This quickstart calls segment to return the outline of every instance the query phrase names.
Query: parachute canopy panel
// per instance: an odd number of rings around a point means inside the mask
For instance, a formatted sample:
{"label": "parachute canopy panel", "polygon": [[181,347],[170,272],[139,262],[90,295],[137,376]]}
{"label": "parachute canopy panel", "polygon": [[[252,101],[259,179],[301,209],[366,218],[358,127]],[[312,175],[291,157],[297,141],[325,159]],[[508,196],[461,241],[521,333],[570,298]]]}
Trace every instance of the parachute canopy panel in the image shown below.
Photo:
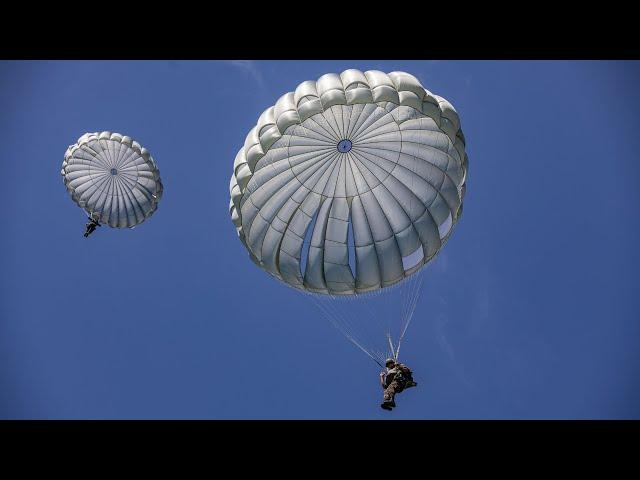
{"label": "parachute canopy panel", "polygon": [[80,137],[76,144],[69,146],[65,154],[61,172],[65,185],[73,200],[93,218],[114,228],[131,228],[141,223],[154,213],[162,196],[163,188],[158,167],[148,151],[128,136],[105,131],[106,132],[87,133]]}
{"label": "parachute canopy panel", "polygon": [[293,287],[310,292],[336,295],[365,293],[396,284],[415,272],[431,260],[445,243],[461,214],[467,170],[465,143],[457,113],[450,103],[426,90],[415,77],[407,73],[348,70],[339,74],[325,74],[317,82],[305,81],[262,114],[236,156],[230,186],[230,213],[239,237],[254,262],[273,276]]}

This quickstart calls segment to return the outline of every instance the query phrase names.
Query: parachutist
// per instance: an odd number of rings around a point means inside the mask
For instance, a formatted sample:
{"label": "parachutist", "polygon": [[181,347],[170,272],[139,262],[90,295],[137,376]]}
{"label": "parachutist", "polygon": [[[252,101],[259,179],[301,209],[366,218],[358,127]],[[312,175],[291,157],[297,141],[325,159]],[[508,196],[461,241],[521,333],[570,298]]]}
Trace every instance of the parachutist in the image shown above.
{"label": "parachutist", "polygon": [[[449,101],[425,89],[418,78],[408,72],[348,69],[340,73],[328,73],[315,80],[304,81],[265,110],[248,133],[234,158],[230,184],[229,213],[239,239],[253,263],[278,280],[304,293],[339,332],[383,369],[383,361],[378,357],[385,333],[394,362],[380,380],[387,397],[382,407],[388,410],[395,407],[394,394],[415,385],[408,370],[406,381],[402,380],[401,365],[395,367],[402,340],[414,314],[422,288],[422,272],[449,239],[462,211],[469,162],[459,116]],[[74,166],[66,185],[74,185],[80,175]],[[92,200],[97,207],[108,204],[87,194],[77,200]],[[111,173],[116,178],[127,175],[138,167]],[[401,316],[390,311],[396,301],[402,304]],[[389,331],[401,332],[394,347]],[[108,218],[122,218],[117,209]],[[371,301],[380,294],[377,307]],[[93,169],[86,174],[92,180]],[[118,200],[109,205],[121,205]]]}
{"label": "parachutist", "polygon": [[408,388],[417,386],[417,384],[413,379],[411,370],[406,366],[398,362],[391,358],[388,358],[385,363],[386,371],[380,373],[380,381],[381,385],[384,390],[383,401],[381,408],[391,411],[396,406],[395,401],[395,394],[399,393]]}
{"label": "parachutist", "polygon": [[96,227],[100,227],[101,225],[98,221],[91,217],[89,217],[89,221],[86,224],[86,230],[84,234],[84,237],[88,237],[89,235],[95,231]]}
{"label": "parachutist", "polygon": [[90,217],[83,237],[88,237],[100,224],[97,220],[103,220],[108,227],[121,229],[134,227],[145,221],[156,211],[163,192],[163,188],[158,167],[148,151],[130,137],[114,132],[105,131],[83,134],[74,145],[70,145],[65,153],[60,173],[66,188],[72,199]]}

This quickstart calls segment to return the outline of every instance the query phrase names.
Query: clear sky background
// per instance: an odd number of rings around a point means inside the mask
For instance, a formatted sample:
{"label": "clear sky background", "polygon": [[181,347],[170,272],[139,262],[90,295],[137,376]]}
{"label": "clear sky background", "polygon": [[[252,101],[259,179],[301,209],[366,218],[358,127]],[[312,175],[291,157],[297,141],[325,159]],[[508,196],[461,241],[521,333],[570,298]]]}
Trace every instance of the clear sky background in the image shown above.
{"label": "clear sky background", "polygon": [[[240,61],[236,62],[128,61],[0,62],[0,418],[75,419],[445,419],[640,418],[640,260],[640,155],[640,62],[498,61]],[[262,112],[299,83],[348,68],[409,71],[428,89],[448,99],[457,109],[467,141],[470,168],[463,217],[443,251],[426,271],[423,293],[400,357],[413,368],[420,387],[402,393],[392,414],[380,409],[379,368],[331,327],[309,301],[259,270],[249,259],[228,216],[229,180],[235,155]],[[150,151],[159,166],[165,191],[156,214],[135,230],[100,229],[87,240],[82,236],[86,215],[69,198],[60,175],[64,151],[84,133],[107,130],[130,135]]]}

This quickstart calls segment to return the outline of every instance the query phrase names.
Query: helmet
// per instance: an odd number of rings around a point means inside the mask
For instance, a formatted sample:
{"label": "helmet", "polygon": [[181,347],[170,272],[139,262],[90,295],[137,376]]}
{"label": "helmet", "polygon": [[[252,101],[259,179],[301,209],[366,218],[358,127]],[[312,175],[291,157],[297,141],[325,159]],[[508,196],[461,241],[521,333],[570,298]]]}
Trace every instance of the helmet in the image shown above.
{"label": "helmet", "polygon": [[385,362],[385,366],[389,366],[391,364],[395,364],[395,360],[392,358],[387,358]]}

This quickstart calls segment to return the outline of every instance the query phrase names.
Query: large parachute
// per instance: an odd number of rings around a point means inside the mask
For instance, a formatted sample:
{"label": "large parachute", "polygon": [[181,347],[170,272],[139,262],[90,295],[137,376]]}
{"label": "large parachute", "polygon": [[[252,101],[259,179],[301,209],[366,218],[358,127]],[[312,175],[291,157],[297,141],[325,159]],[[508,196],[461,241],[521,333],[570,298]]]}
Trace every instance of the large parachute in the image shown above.
{"label": "large parachute", "polygon": [[[295,90],[284,95],[261,115],[236,156],[230,184],[230,213],[239,237],[254,262],[272,276],[292,287],[311,294],[325,312],[335,299],[360,297],[381,292],[399,283],[410,290],[407,311],[412,313],[419,287],[407,280],[435,257],[449,237],[461,215],[468,164],[464,138],[457,113],[449,102],[425,89],[414,76],[403,72],[362,71],[351,69],[341,73],[324,75],[317,80],[303,82]],[[329,316],[345,327],[349,322],[330,312]],[[391,354],[397,355],[390,338]],[[409,319],[400,329],[403,336]],[[347,334],[354,343],[355,335]]]}
{"label": "large parachute", "polygon": [[143,222],[154,213],[162,196],[163,187],[157,165],[147,150],[129,137],[117,133],[105,132],[87,133],[80,137],[76,144],[69,146],[65,154],[61,172],[65,185],[73,200],[94,219],[115,228],[131,228]]}

